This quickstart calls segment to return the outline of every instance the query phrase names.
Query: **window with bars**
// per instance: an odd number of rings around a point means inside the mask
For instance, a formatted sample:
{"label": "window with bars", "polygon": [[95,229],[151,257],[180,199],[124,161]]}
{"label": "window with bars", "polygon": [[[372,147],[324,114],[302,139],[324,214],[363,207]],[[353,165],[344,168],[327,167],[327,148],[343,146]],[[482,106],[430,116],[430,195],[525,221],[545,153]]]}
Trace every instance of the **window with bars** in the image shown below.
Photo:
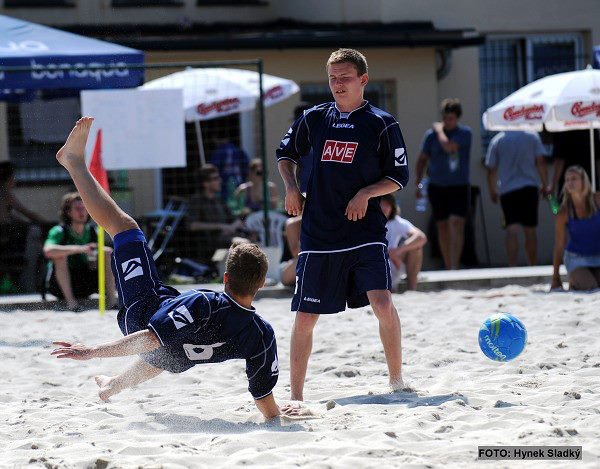
{"label": "window with bars", "polygon": [[75,7],[75,0],[4,0],[4,7],[9,8],[33,8],[56,7]]}
{"label": "window with bars", "polygon": [[124,7],[128,8],[147,7],[177,7],[184,6],[185,2],[182,0],[112,0],[112,7]]}
{"label": "window with bars", "polygon": [[[301,86],[301,101],[314,105],[334,101],[328,85],[324,84],[305,84]],[[364,94],[365,99],[372,105],[385,110],[386,100],[385,83],[369,82]]]}
{"label": "window with bars", "polygon": [[197,6],[267,6],[268,2],[264,0],[197,0]]}
{"label": "window with bars", "polygon": [[10,102],[6,104],[7,126],[9,158],[16,165],[18,180],[23,181],[63,181],[69,179],[68,174],[57,162],[55,156],[71,129],[74,121],[80,117],[80,106],[78,96],[70,98],[46,100],[39,98],[29,102],[18,103]]}
{"label": "window with bars", "polygon": [[[580,34],[562,34],[560,35],[549,35],[498,37],[488,37],[486,43],[480,47],[479,67],[480,71],[480,93],[481,113],[518,89],[531,82],[548,75],[581,69],[585,66],[585,56],[583,52],[583,40]],[[483,125],[481,129],[483,155],[485,155],[489,142],[495,133],[484,130]]]}

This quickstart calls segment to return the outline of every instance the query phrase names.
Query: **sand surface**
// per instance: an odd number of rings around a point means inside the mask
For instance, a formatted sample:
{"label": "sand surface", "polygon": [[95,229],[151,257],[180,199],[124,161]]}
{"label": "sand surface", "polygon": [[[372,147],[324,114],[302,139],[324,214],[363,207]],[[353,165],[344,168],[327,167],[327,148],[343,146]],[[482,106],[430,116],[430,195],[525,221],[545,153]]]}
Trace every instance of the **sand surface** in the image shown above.
{"label": "sand surface", "polygon": [[[409,293],[393,296],[403,324],[404,379],[416,392],[387,392],[387,372],[375,318],[369,307],[319,319],[306,387],[307,405],[321,416],[315,420],[263,423],[248,394],[243,361],[198,366],[181,375],[164,374],[105,403],[99,400],[93,375],[118,373],[134,359],[119,358],[78,362],[50,357],[50,340],[77,340],[89,345],[121,337],[112,311],[102,318],[96,310],[79,313],[45,311],[0,313],[2,328],[0,335],[0,409],[0,467],[78,467],[159,468],[254,466],[258,467],[373,468],[402,467],[600,467],[600,294],[545,293],[546,286],[526,288],[511,286],[499,289],[474,291],[451,290],[435,293]],[[476,334],[484,317],[503,310],[519,317],[528,328],[529,342],[524,353],[513,362],[501,364],[490,361],[479,350]],[[554,462],[477,462],[477,445],[583,445],[583,460]],[[278,338],[281,375],[274,394],[281,404],[289,398],[289,344],[292,320],[288,300],[267,299],[256,302],[259,313],[273,324]]]}

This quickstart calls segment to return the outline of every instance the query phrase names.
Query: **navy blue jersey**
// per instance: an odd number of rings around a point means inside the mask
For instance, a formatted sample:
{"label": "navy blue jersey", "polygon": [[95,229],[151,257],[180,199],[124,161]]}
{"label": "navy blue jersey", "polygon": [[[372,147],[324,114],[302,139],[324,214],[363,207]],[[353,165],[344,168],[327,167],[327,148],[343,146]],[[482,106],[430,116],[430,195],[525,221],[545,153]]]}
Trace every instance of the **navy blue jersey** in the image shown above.
{"label": "navy blue jersey", "polygon": [[148,327],[155,332],[162,345],[172,353],[180,363],[182,368],[189,368],[200,363],[214,363],[234,359],[246,359],[246,372],[249,382],[249,390],[255,399],[260,399],[270,394],[277,381],[279,373],[276,342],[274,332],[270,324],[257,315],[254,309],[248,309],[241,306],[225,293],[219,293],[206,290],[193,290],[162,302],[159,308],[151,318]]}
{"label": "navy blue jersey", "polygon": [[297,164],[303,155],[312,154],[312,159],[306,163],[313,165],[307,186],[307,195],[303,215],[301,237],[301,251],[328,252],[343,249],[351,249],[365,244],[376,243],[386,244],[386,219],[381,211],[378,197],[369,200],[366,216],[358,221],[349,221],[345,215],[346,206],[359,190],[386,178],[391,179],[401,190],[408,181],[407,153],[399,125],[391,115],[365,102],[362,106],[349,113],[340,112],[334,102],[316,106],[305,111],[293,124],[285,136],[276,154],[278,160],[287,159]]}

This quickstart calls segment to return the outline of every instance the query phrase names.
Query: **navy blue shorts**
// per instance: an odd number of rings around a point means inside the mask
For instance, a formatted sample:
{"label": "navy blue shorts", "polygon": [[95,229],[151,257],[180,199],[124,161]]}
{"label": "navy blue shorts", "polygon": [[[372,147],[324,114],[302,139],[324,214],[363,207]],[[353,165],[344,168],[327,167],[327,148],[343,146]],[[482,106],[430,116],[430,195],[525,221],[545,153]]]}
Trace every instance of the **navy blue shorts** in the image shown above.
{"label": "navy blue shorts", "polygon": [[357,308],[369,305],[367,292],[374,290],[391,290],[391,278],[387,246],[381,243],[375,243],[348,250],[328,253],[307,251],[300,253],[296,271],[297,280],[291,310],[319,314],[331,314],[346,310],[346,305],[350,308]]}
{"label": "navy blue shorts", "polygon": [[[159,308],[163,301],[177,296],[181,293],[173,288],[162,283],[157,270],[154,260],[141,230],[135,229],[118,233],[114,238],[114,249],[111,266],[115,278],[119,299],[119,312],[117,318],[119,327],[125,336],[148,328],[149,320]],[[190,367],[182,367],[180,360],[164,346],[151,352],[140,355],[142,359],[153,366],[173,372],[181,372]]]}
{"label": "navy blue shorts", "polygon": [[539,188],[532,186],[527,186],[507,193],[500,196],[500,200],[504,218],[503,228],[513,224],[519,224],[525,227],[536,227],[538,223],[538,210]]}
{"label": "navy blue shorts", "polygon": [[470,203],[470,185],[450,186],[438,186],[430,183],[428,193],[428,197],[432,207],[433,217],[436,222],[446,220],[452,215],[466,218],[467,216]]}

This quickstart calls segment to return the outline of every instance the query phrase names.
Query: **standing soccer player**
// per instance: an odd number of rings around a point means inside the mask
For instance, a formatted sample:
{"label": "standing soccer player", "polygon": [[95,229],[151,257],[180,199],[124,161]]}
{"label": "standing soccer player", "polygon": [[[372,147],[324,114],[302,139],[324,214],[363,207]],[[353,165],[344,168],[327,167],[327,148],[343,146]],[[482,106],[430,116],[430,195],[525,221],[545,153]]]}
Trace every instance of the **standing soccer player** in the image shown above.
{"label": "standing soccer player", "polygon": [[[346,307],[357,308],[370,304],[379,322],[379,330],[388,366],[390,384],[394,390],[403,387],[401,372],[401,331],[399,318],[391,298],[391,283],[386,240],[386,219],[380,208],[379,197],[403,188],[409,180],[406,149],[398,122],[389,114],[369,104],[364,98],[364,90],[369,80],[366,58],[359,52],[351,49],[340,49],[331,54],[326,66],[334,102],[319,105],[305,111],[294,123],[283,139],[277,153],[279,171],[285,184],[285,207],[288,213],[295,216],[303,214],[301,230],[301,250],[296,272],[297,278],[292,310],[297,312],[291,338],[291,399],[302,401],[305,377],[312,348],[313,331],[320,314],[330,314],[344,311]],[[296,166],[302,156],[312,152],[312,168],[305,198],[301,195],[296,178]]]}

